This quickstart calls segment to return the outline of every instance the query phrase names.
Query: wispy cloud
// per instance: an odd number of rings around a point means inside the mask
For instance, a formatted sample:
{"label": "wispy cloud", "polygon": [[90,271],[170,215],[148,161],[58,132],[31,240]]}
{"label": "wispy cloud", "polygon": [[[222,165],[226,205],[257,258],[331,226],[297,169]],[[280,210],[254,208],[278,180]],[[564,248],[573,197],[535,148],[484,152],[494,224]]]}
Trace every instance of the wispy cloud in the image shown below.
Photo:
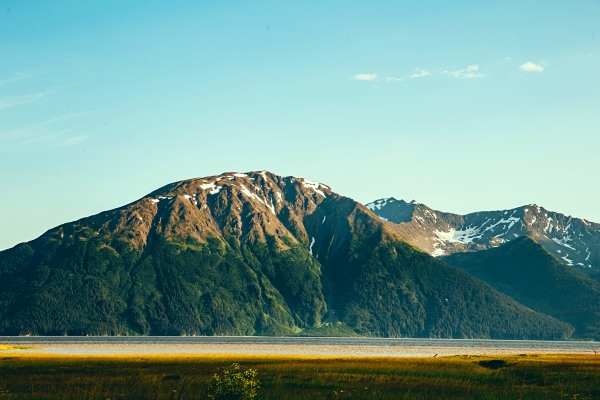
{"label": "wispy cloud", "polygon": [[[43,132],[49,129],[55,130],[51,126],[92,112],[94,111],[84,112],[70,113],[25,126],[23,126],[17,129],[0,130],[0,142],[5,141],[5,142],[20,139],[26,139],[34,136],[38,136],[40,132]],[[57,136],[55,134],[51,137]]]}
{"label": "wispy cloud", "polygon": [[399,82],[416,79],[423,78],[427,77],[431,75],[431,72],[427,70],[417,68],[414,73],[411,74],[398,77],[387,77],[385,78],[386,82]]}
{"label": "wispy cloud", "polygon": [[462,69],[450,71],[451,70],[443,70],[441,74],[457,79],[477,79],[482,78],[488,76],[480,71],[480,66],[475,64],[466,66]]}
{"label": "wispy cloud", "polygon": [[75,145],[81,143],[86,140],[87,140],[88,136],[86,135],[80,135],[82,136],[78,136],[67,138],[62,141],[58,144],[57,145],[58,147],[62,147]]}
{"label": "wispy cloud", "polygon": [[[24,94],[20,95],[0,96],[0,111],[17,106],[36,102],[41,99],[54,92],[55,91],[43,91],[41,92]],[[0,79],[0,87],[5,86],[29,78],[37,74],[26,72],[16,72],[11,77]]]}
{"label": "wispy cloud", "polygon": [[[421,68],[415,68],[412,73],[398,76],[387,76],[382,80],[387,83],[393,83],[404,82],[417,79],[421,79],[429,77],[443,76],[456,79],[479,79],[489,76],[483,72],[478,64],[471,64],[463,68],[454,70],[439,68],[432,70]],[[362,73],[351,76],[349,79],[365,81],[374,81],[378,79],[378,73]]]}
{"label": "wispy cloud", "polygon": [[414,79],[423,78],[431,75],[431,72],[427,70],[421,69],[417,69],[417,71],[409,76],[408,78],[410,79]]}
{"label": "wispy cloud", "polygon": [[2,86],[6,85],[26,79],[27,79],[36,75],[38,75],[36,73],[26,72],[16,72],[18,73],[14,73],[12,77],[8,78],[0,79],[0,86]]}
{"label": "wispy cloud", "polygon": [[0,148],[19,147],[35,145],[43,145],[53,147],[62,147],[75,145],[83,142],[89,138],[89,135],[77,135],[77,130],[69,129],[69,121],[86,115],[103,111],[101,110],[92,110],[66,114],[29,125],[11,129],[0,130]]}
{"label": "wispy cloud", "polygon": [[377,78],[377,74],[375,73],[360,73],[352,76],[348,79],[354,80],[365,81],[375,81]]}
{"label": "wispy cloud", "polygon": [[68,129],[64,130],[58,131],[40,131],[14,130],[0,134],[0,143],[4,142],[3,147],[8,148],[8,146],[19,148],[24,146],[26,147],[34,145],[44,145],[50,147],[64,147],[76,145],[81,143],[88,139],[88,135],[84,135],[72,136],[73,131]]}
{"label": "wispy cloud", "polygon": [[42,92],[38,93],[34,93],[25,95],[15,96],[6,96],[0,97],[0,110],[6,109],[21,105],[33,103],[38,101],[50,94],[51,93],[47,93]]}
{"label": "wispy cloud", "polygon": [[8,77],[0,77],[0,87],[4,93],[0,97],[0,115],[9,117],[6,121],[10,121],[11,113],[10,108],[21,106],[33,108],[30,113],[34,120],[29,119],[28,123],[17,123],[10,128],[8,123],[4,123],[0,130],[0,150],[17,149],[25,149],[33,145],[51,147],[61,147],[77,145],[87,140],[88,135],[82,135],[77,127],[78,123],[69,121],[88,114],[104,111],[96,110],[82,111],[60,115],[44,120],[36,120],[35,103],[42,101],[46,97],[63,92],[75,83],[65,84],[61,86],[40,90],[35,92],[19,90],[21,85],[15,85],[15,88],[10,88],[13,93],[7,94],[3,87],[28,78],[38,74],[25,72],[17,72]]}
{"label": "wispy cloud", "polygon": [[540,73],[544,71],[547,65],[546,63],[537,64],[533,62],[529,61],[528,61],[523,64],[519,66],[519,69],[525,72],[533,72]]}

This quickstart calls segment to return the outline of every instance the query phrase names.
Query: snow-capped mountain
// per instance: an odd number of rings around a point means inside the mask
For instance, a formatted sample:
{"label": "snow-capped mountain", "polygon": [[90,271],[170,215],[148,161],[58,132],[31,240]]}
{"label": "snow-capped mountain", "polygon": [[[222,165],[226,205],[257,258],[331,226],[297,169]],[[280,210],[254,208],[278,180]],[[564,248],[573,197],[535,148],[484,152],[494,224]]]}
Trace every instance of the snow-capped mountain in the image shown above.
{"label": "snow-capped mountain", "polygon": [[370,203],[366,206],[382,219],[394,223],[402,236],[410,243],[434,256],[440,256],[460,252],[477,251],[499,246],[514,239],[525,236],[532,238],[542,245],[546,250],[565,263],[588,272],[600,270],[600,224],[550,211],[534,204],[508,210],[479,212],[461,215],[437,211],[415,201],[409,203],[392,198],[385,198]]}
{"label": "snow-capped mountain", "polygon": [[294,334],[435,337],[472,337],[518,339],[566,339],[574,333],[574,326],[522,305],[466,273],[405,244],[394,224],[386,223],[361,204],[333,192],[328,186],[301,178],[279,176],[264,170],[245,173],[229,173],[171,183],[129,204],[53,228],[35,240],[0,252],[0,335],[42,334],[47,335],[287,335]]}

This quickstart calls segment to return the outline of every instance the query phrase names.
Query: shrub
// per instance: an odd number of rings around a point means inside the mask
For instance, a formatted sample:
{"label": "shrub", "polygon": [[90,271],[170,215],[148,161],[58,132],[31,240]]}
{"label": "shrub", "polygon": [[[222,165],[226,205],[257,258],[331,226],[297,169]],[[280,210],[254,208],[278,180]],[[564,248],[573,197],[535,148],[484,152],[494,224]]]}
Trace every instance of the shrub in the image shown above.
{"label": "shrub", "polygon": [[252,400],[256,398],[258,390],[260,386],[257,376],[258,374],[257,370],[253,369],[242,370],[239,364],[233,363],[232,365],[223,369],[218,373],[214,374],[208,389],[209,394],[207,398],[218,400]]}

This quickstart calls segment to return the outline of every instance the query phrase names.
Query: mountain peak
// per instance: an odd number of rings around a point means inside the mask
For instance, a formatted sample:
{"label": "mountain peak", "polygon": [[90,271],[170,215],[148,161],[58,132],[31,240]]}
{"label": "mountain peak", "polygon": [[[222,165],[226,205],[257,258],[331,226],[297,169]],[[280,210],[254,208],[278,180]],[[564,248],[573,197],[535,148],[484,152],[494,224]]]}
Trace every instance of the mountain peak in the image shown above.
{"label": "mountain peak", "polygon": [[581,219],[549,211],[536,204],[531,204],[507,210],[475,212],[464,215],[446,213],[434,210],[413,201],[409,203],[401,202],[392,203],[379,200],[372,203],[372,211],[384,219],[396,224],[399,232],[408,242],[434,256],[440,256],[460,252],[477,251],[500,246],[517,238],[528,236],[536,240],[549,252],[567,265],[579,267],[583,270],[592,270],[600,268],[600,225]]}
{"label": "mountain peak", "polygon": [[[126,206],[57,227],[33,241],[0,253],[0,306],[0,334],[41,334],[282,335],[326,327],[372,336],[491,337],[506,338],[566,338],[573,332],[571,326],[527,309],[466,274],[429,257],[405,242],[394,225],[383,222],[361,204],[332,192],[329,186],[302,178],[279,176],[266,171],[233,172],[171,183]],[[389,211],[396,204],[415,212],[415,220],[430,211],[423,206],[390,198],[376,204]]]}
{"label": "mountain peak", "polygon": [[332,192],[329,186],[303,178],[299,178],[291,176],[283,177],[265,170],[260,171],[240,172],[227,172],[217,175],[199,178],[194,178],[176,182],[166,185],[151,193],[145,197],[160,195],[166,196],[176,194],[181,194],[186,190],[207,190],[213,195],[217,194],[224,188],[236,187],[241,188],[251,186],[255,189],[259,186],[263,189],[267,187],[275,188],[280,187],[284,184],[299,182],[305,189],[310,189],[323,197],[325,197]]}

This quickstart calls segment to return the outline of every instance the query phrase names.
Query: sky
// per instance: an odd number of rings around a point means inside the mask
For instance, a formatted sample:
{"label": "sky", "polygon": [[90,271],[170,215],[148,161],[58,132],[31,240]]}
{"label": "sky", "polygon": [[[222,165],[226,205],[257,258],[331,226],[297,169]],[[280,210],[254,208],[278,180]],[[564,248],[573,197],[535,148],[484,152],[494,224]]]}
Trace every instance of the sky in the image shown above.
{"label": "sky", "polygon": [[268,170],[279,175],[303,177],[330,185],[334,191],[364,203],[383,197],[420,201],[435,209],[458,213],[511,208],[534,203],[565,214],[600,222],[600,0],[406,1],[148,1],[0,0],[0,250],[35,238],[54,226],[127,204],[170,182],[234,171]]}

